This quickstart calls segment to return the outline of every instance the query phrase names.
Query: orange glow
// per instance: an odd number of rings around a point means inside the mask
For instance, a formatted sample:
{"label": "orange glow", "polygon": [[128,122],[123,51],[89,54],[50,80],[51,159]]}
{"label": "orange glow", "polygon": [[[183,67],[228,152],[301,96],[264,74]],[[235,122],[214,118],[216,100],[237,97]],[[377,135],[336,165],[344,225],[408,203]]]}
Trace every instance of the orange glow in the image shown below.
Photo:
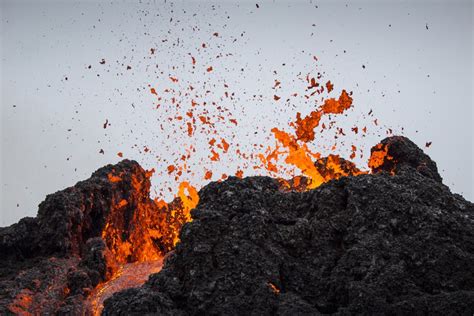
{"label": "orange glow", "polygon": [[210,170],[206,171],[204,179],[206,180],[210,180],[212,177],[212,173],[213,175],[212,171],[208,171]]}
{"label": "orange glow", "polygon": [[120,208],[121,208],[127,205],[128,204],[127,200],[123,199],[118,203],[117,207]]}
{"label": "orange glow", "polygon": [[279,294],[280,293],[280,289],[275,285],[273,283],[269,282],[268,284],[272,290],[275,294]]}
{"label": "orange glow", "polygon": [[224,152],[227,152],[229,148],[230,144],[229,146],[229,142],[228,144],[225,139],[222,139],[221,141],[223,148]]}
{"label": "orange glow", "polygon": [[108,176],[109,181],[113,183],[119,182],[122,181],[122,178],[118,176],[112,175],[114,174],[109,173]]}
{"label": "orange glow", "polygon": [[374,169],[379,167],[383,165],[385,159],[390,160],[394,159],[388,153],[388,146],[380,143],[375,146],[375,147],[373,151],[369,160],[368,165],[371,169]]}
{"label": "orange glow", "polygon": [[[141,262],[160,259],[169,249],[158,249],[154,240],[160,239],[164,245],[168,248],[172,247],[176,242],[177,231],[184,222],[191,220],[190,214],[190,210],[196,206],[199,200],[197,190],[187,182],[182,182],[179,186],[178,196],[182,204],[171,205],[159,200],[155,201],[155,208],[141,202],[145,198],[141,196],[142,192],[146,191],[144,186],[149,184],[148,179],[138,179],[136,175],[132,175],[132,185],[134,189],[130,192],[131,196],[128,201],[123,199],[117,203],[109,213],[105,226],[102,232],[102,237],[113,255],[116,262],[122,264],[136,261]],[[134,208],[133,217],[129,222],[124,219],[124,213],[128,207]],[[171,218],[167,218],[167,212],[171,213]],[[151,172],[146,175],[151,177]]]}
{"label": "orange glow", "polygon": [[9,310],[16,315],[23,315],[21,316],[34,315],[30,312],[29,311],[31,306],[33,302],[32,294],[33,296],[33,294],[31,290],[27,289],[23,289],[22,291],[17,294],[14,300],[9,306]]}
{"label": "orange glow", "polygon": [[[146,192],[144,180],[132,176],[133,191],[129,199],[116,201],[107,218],[102,237],[119,266],[118,273],[95,289],[101,293],[122,275],[126,265],[133,263],[157,262],[179,242],[179,233],[184,223],[191,221],[191,210],[197,206],[199,199],[198,190],[190,184],[189,179],[200,179],[202,185],[211,180],[224,181],[230,174],[242,178],[244,174],[270,175],[277,178],[282,191],[303,191],[315,188],[328,181],[346,176],[354,176],[367,173],[358,169],[353,163],[333,153],[324,158],[319,151],[324,149],[334,152],[344,144],[343,138],[349,129],[351,135],[367,136],[367,127],[345,127],[346,131],[336,125],[332,115],[339,115],[350,109],[353,103],[352,92],[341,91],[339,97],[330,98],[329,94],[334,91],[334,83],[323,79],[323,72],[301,75],[298,79],[303,82],[302,90],[297,90],[290,94],[284,94],[280,88],[288,83],[273,78],[269,86],[273,91],[267,95],[254,95],[253,100],[275,101],[271,106],[284,112],[291,106],[300,109],[298,101],[310,106],[308,113],[296,112],[296,119],[289,124],[290,132],[278,126],[271,128],[271,133],[258,126],[254,133],[266,132],[265,141],[256,140],[248,146],[235,136],[241,134],[240,125],[247,126],[248,122],[244,120],[238,122],[232,113],[241,110],[228,104],[239,103],[238,95],[227,82],[221,82],[224,88],[215,99],[211,88],[218,85],[204,85],[200,82],[189,81],[186,76],[165,78],[170,87],[150,88],[147,92],[157,104],[152,107],[160,111],[159,128],[172,140],[185,140],[178,148],[176,155],[169,158],[156,157],[161,165],[158,176],[163,178],[171,174],[172,182],[160,189],[161,193],[177,189],[175,199],[169,203],[157,198],[152,205],[141,202],[146,198],[139,192]],[[369,162],[371,168],[382,165],[387,156],[386,147],[380,152],[374,152]],[[334,132],[334,143],[317,144],[317,133]],[[353,145],[346,145],[350,150],[347,155],[353,160],[363,150]],[[107,177],[111,183],[122,181],[129,175],[111,174]],[[199,73],[213,73],[218,70],[204,63]],[[229,163],[239,168],[230,170],[221,168]],[[269,283],[270,288],[277,294],[281,292],[274,284]],[[196,58],[189,53],[194,71],[196,63]],[[132,218],[125,221],[123,215],[126,211]],[[199,157],[199,163],[194,162],[191,157]],[[200,46],[205,49],[209,46],[204,43]],[[205,152],[204,157],[194,154]],[[206,76],[211,80],[217,76]]]}
{"label": "orange glow", "polygon": [[333,98],[325,100],[325,102],[321,109],[324,113],[328,114],[332,113],[333,114],[340,114],[342,113],[349,108],[352,104],[353,99],[352,98],[346,91],[347,90],[342,90],[342,92],[338,100],[337,100]]}
{"label": "orange glow", "polygon": [[299,146],[296,140],[292,136],[285,132],[281,131],[276,128],[273,128],[272,131],[274,133],[275,137],[282,145],[288,149],[288,155],[284,162],[295,166],[300,169],[303,174],[307,176],[311,179],[311,183],[308,188],[315,188],[321,184],[325,182],[323,178],[315,167],[314,163],[308,154],[308,151],[306,147]]}
{"label": "orange glow", "polygon": [[366,173],[359,170],[354,164],[349,161],[342,159],[337,155],[330,155],[323,158],[318,159],[315,163],[316,167],[320,173],[324,178],[326,182],[332,179],[338,179],[344,176],[355,176]]}
{"label": "orange glow", "polygon": [[298,140],[302,141],[307,142],[314,140],[315,135],[314,130],[319,124],[322,114],[320,111],[313,111],[307,116],[303,119],[301,119],[301,115],[298,111],[297,115],[297,119],[295,123],[296,125],[296,133]]}
{"label": "orange glow", "polygon": [[180,183],[179,188],[178,195],[182,202],[183,210],[183,214],[185,214],[187,221],[190,221],[191,219],[190,213],[191,209],[195,208],[197,205],[199,201],[199,196],[197,190],[187,182],[184,182]]}
{"label": "orange glow", "polygon": [[169,174],[170,174],[176,170],[176,167],[174,165],[170,165],[167,167],[168,173]]}
{"label": "orange glow", "polygon": [[[128,200],[122,199],[113,206],[108,215],[105,226],[102,232],[102,238],[110,251],[110,257],[107,261],[107,267],[111,273],[107,276],[107,281],[100,283],[91,294],[88,299],[90,307],[95,315],[99,315],[102,308],[103,301],[117,291],[142,284],[151,273],[157,272],[161,269],[162,257],[173,248],[179,240],[179,232],[184,223],[191,221],[190,211],[197,206],[199,199],[198,191],[188,182],[180,182],[176,200],[171,203],[167,203],[161,200],[142,202],[149,197],[143,195],[148,191],[150,183],[149,179],[155,170],[145,172],[145,178],[132,173],[131,178],[132,189]],[[108,178],[111,182],[122,181],[122,178],[112,173],[108,174]],[[125,215],[132,207],[134,210],[131,220],[127,220]],[[170,165],[167,171],[174,171],[177,167]],[[160,241],[158,246],[156,241]]]}
{"label": "orange glow", "polygon": [[100,315],[102,311],[104,301],[116,292],[126,288],[137,287],[143,284],[148,278],[150,274],[157,273],[162,269],[162,259],[149,262],[139,262],[126,264],[120,267],[108,282],[101,283],[95,287],[95,288],[88,298],[88,308],[90,308],[94,316]]}
{"label": "orange glow", "polygon": [[212,155],[210,159],[212,161],[218,161],[219,159],[220,158],[218,153],[213,150],[211,150]]}

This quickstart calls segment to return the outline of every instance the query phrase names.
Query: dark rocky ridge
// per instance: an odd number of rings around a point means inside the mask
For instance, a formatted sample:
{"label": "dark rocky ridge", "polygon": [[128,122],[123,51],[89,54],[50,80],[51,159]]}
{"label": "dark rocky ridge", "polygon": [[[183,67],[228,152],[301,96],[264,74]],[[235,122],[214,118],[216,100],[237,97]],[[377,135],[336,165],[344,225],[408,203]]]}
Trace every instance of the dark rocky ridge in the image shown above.
{"label": "dark rocky ridge", "polygon": [[193,221],[184,225],[181,234],[181,242],[169,256],[162,271],[150,277],[144,286],[119,292],[105,302],[104,315],[308,315],[331,314],[340,315],[363,314],[414,315],[472,315],[474,311],[474,205],[455,194],[442,184],[435,163],[410,141],[403,137],[392,137],[384,140],[391,158],[377,169],[374,174],[343,178],[329,182],[312,191],[284,193],[280,191],[276,180],[264,177],[255,177],[243,179],[231,178],[222,183],[212,183],[200,190],[200,203],[192,213]]}
{"label": "dark rocky ridge", "polygon": [[[123,241],[137,235],[138,228],[132,221],[134,214],[145,211],[154,214],[154,224],[164,222],[167,214],[154,203],[149,197],[150,182],[148,173],[135,161],[125,160],[115,165],[109,165],[99,169],[87,180],[79,182],[74,186],[47,196],[44,202],[40,203],[37,218],[24,218],[9,227],[0,228],[0,315],[25,312],[36,314],[52,314],[56,313],[79,314],[85,312],[83,304],[89,292],[100,282],[108,279],[114,271],[119,260],[133,260],[134,252],[130,258],[119,258],[113,253],[114,249],[109,240],[103,240],[101,235],[107,222],[113,223]],[[172,239],[154,240],[158,252],[164,252],[171,247]],[[134,249],[140,250],[140,245],[135,245]],[[164,232],[167,227],[160,227]]]}
{"label": "dark rocky ridge", "polygon": [[[193,222],[186,224],[181,233],[181,242],[174,251],[168,254],[164,269],[139,288],[122,291],[106,301],[105,315],[135,315],[152,314],[175,315],[231,315],[250,314],[254,315],[381,314],[474,314],[474,206],[442,184],[435,163],[409,140],[403,137],[391,137],[382,141],[390,157],[374,170],[375,174],[341,178],[308,192],[283,192],[280,181],[265,177],[231,178],[221,183],[211,183],[200,191],[200,203],[193,213]],[[163,237],[152,242],[162,254],[169,251],[173,237],[168,224],[182,225],[181,219],[170,219],[167,213],[150,200],[148,174],[136,162],[125,160],[118,164],[106,166],[95,172],[91,178],[67,189],[48,196],[40,206],[37,218],[24,218],[18,223],[0,230],[0,315],[18,313],[74,315],[88,313],[83,304],[91,288],[109,277],[117,260],[111,240],[103,240],[101,234],[107,221],[113,223],[124,240],[139,240],[142,224],[132,220],[136,214],[153,214],[153,223],[167,223],[156,227],[164,232]],[[135,243],[135,252],[125,259],[132,261],[139,255],[141,244]],[[111,180],[110,175],[119,177],[120,181]]]}
{"label": "dark rocky ridge", "polygon": [[[16,224],[0,229],[0,250],[4,257],[15,260],[40,256],[48,256],[53,255],[58,256],[75,255],[79,256],[85,251],[84,247],[88,238],[100,236],[109,214],[116,204],[123,199],[128,201],[129,208],[123,212],[125,218],[125,213],[131,213],[141,201],[137,200],[142,196],[149,196],[149,181],[146,177],[146,172],[134,161],[125,160],[115,165],[109,165],[102,168],[93,173],[90,179],[79,182],[74,186],[47,196],[45,200],[39,206],[37,217],[33,218],[27,217],[22,219]],[[112,182],[108,179],[109,174],[122,174],[122,181]],[[140,186],[137,191],[132,184],[134,175],[139,180]]]}
{"label": "dark rocky ridge", "polygon": [[379,166],[372,168],[373,172],[376,173],[384,171],[395,173],[400,173],[404,171],[404,169],[414,169],[421,174],[438,182],[442,182],[442,179],[438,172],[436,163],[415,144],[407,138],[402,136],[394,136],[383,139],[377,146],[374,146],[371,150],[372,154],[381,148],[385,149],[387,154],[384,158],[382,164]]}

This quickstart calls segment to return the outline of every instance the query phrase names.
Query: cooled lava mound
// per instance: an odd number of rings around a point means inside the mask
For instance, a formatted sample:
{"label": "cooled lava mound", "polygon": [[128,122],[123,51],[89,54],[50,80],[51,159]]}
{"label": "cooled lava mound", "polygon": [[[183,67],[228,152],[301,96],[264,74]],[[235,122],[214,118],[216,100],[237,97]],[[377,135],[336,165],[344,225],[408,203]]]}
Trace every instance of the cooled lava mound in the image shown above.
{"label": "cooled lava mound", "polygon": [[181,227],[187,220],[179,198],[167,205],[163,205],[150,199],[150,173],[144,170],[137,162],[125,160],[115,165],[108,165],[94,172],[89,179],[78,183],[74,186],[47,196],[39,206],[37,218],[24,218],[10,227],[0,228],[0,315],[11,314],[37,315],[42,314],[96,314],[101,308],[100,304],[103,297],[94,298],[97,289],[101,291],[104,283],[123,274],[123,270],[132,270],[126,265],[135,264],[135,273],[126,282],[133,284],[143,283],[143,267],[153,271],[161,267],[161,260],[166,253],[174,248],[174,243]]}
{"label": "cooled lava mound", "polygon": [[[372,149],[371,174],[341,177],[308,191],[290,190],[279,180],[266,177],[230,178],[226,181],[210,183],[199,191],[199,205],[191,211],[192,221],[184,224],[183,218],[169,218],[169,208],[160,208],[148,198],[149,185],[145,171],[134,162],[126,161],[99,169],[90,179],[48,197],[40,206],[38,217],[23,219],[19,223],[0,230],[0,313],[90,313],[86,303],[95,286],[109,279],[118,265],[165,257],[162,271],[151,275],[142,286],[119,291],[105,301],[102,315],[269,315],[370,314],[409,315],[413,314],[472,315],[474,311],[474,205],[442,184],[435,163],[407,138],[391,136]],[[119,232],[119,241],[105,234],[111,227]],[[111,171],[121,171],[121,181],[111,182]],[[179,241],[173,250],[176,226],[180,228]],[[140,222],[135,214],[146,214],[150,220]]]}

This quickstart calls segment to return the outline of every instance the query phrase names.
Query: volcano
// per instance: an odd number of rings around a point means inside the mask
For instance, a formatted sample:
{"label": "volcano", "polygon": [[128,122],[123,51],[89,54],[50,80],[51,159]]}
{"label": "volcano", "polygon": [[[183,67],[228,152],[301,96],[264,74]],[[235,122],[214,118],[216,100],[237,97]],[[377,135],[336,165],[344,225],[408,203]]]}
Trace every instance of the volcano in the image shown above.
{"label": "volcano", "polygon": [[445,186],[434,162],[406,137],[388,137],[372,148],[370,161],[371,173],[360,172],[350,161],[334,161],[335,157],[322,158],[313,163],[326,182],[313,189],[304,176],[286,180],[267,177],[229,178],[224,181],[210,183],[197,193],[183,183],[180,196],[168,204],[150,199],[150,174],[136,162],[128,160],[98,169],[89,179],[47,197],[40,205],[37,218],[24,218],[14,225],[0,229],[0,314],[35,315],[39,314],[168,315],[320,315],[379,314],[396,315],[415,314],[472,315],[474,311],[474,205]]}

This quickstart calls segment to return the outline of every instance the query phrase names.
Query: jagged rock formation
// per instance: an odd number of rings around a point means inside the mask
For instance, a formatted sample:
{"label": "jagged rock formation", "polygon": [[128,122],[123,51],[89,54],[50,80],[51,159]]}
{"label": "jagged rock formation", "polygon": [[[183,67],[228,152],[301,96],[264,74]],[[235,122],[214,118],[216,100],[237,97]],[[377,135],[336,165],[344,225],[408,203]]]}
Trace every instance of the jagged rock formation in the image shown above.
{"label": "jagged rock formation", "polygon": [[434,162],[409,140],[400,136],[383,140],[383,150],[391,156],[383,155],[373,173],[331,181],[312,191],[282,193],[276,180],[264,177],[255,177],[243,179],[231,178],[221,183],[211,183],[200,191],[200,203],[192,213],[193,221],[184,225],[181,234],[181,242],[169,256],[162,271],[152,276],[144,286],[126,290],[116,294],[105,302],[104,315],[141,315],[145,314],[168,315],[315,315],[324,314],[347,315],[353,314],[422,315],[472,315],[474,311],[474,205],[455,194],[442,184]]}
{"label": "jagged rock formation", "polygon": [[[149,174],[134,161],[125,160],[115,165],[108,165],[93,173],[90,179],[78,183],[74,186],[48,196],[39,206],[38,216],[34,218],[25,218],[12,226],[0,229],[0,314],[28,312],[34,314],[53,314],[57,312],[80,314],[84,311],[82,304],[89,293],[97,284],[110,278],[118,264],[139,260],[143,256],[157,255],[161,256],[173,247],[173,234],[170,227],[182,225],[183,220],[172,218],[149,198],[150,181]],[[152,229],[160,231],[160,236],[155,234],[153,239],[142,235]]]}
{"label": "jagged rock formation", "polygon": [[[167,206],[149,199],[149,174],[135,162],[126,160],[114,166],[110,165],[96,171],[91,178],[67,189],[48,196],[40,205],[37,218],[24,218],[18,223],[0,230],[0,314],[89,314],[85,302],[98,284],[110,279],[119,265],[155,259],[167,254],[163,271],[151,276],[143,286],[119,292],[105,302],[104,315],[198,315],[228,315],[409,314],[474,314],[474,206],[442,184],[435,163],[406,137],[390,137],[373,148],[371,162],[373,174],[360,174],[349,161],[343,164],[358,175],[331,181],[311,191],[297,192],[305,189],[308,180],[302,177],[287,182],[266,177],[232,178],[220,183],[210,183],[199,192],[200,203],[192,213],[193,221],[184,225],[176,249],[170,252],[187,215],[169,210],[180,210],[179,198]],[[329,170],[330,160],[322,158],[317,165]]]}
{"label": "jagged rock formation", "polygon": [[375,160],[375,164],[371,166],[373,172],[377,173],[383,171],[389,172],[395,174],[403,172],[407,168],[409,173],[413,169],[414,169],[426,177],[433,179],[438,182],[442,182],[442,179],[438,172],[436,163],[415,144],[407,138],[402,136],[394,136],[383,139],[378,145],[374,146],[371,150],[372,157],[371,162]]}

